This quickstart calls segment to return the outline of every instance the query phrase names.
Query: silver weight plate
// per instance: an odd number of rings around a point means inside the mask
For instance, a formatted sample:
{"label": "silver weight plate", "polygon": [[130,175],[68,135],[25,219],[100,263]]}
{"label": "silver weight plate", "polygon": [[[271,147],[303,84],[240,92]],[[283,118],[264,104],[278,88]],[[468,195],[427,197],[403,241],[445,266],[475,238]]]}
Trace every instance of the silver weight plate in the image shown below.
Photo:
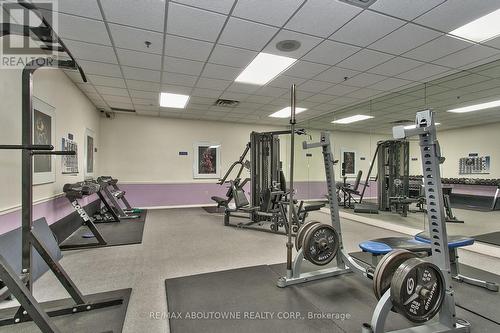
{"label": "silver weight plate", "polygon": [[396,249],[386,254],[379,262],[375,270],[373,277],[373,287],[374,293],[377,299],[380,299],[383,295],[390,287],[393,275],[397,268],[405,261],[411,258],[417,257],[415,253],[409,251],[404,249]]}
{"label": "silver weight plate", "polygon": [[328,264],[335,258],[339,248],[339,236],[336,230],[330,224],[320,224],[322,223],[311,226],[306,232],[303,241],[304,258],[314,264],[321,266]]}
{"label": "silver weight plate", "polygon": [[310,227],[316,224],[317,224],[321,223],[317,221],[309,221],[305,223],[299,228],[299,229],[295,238],[295,247],[298,252],[302,247],[302,244],[305,234]]}

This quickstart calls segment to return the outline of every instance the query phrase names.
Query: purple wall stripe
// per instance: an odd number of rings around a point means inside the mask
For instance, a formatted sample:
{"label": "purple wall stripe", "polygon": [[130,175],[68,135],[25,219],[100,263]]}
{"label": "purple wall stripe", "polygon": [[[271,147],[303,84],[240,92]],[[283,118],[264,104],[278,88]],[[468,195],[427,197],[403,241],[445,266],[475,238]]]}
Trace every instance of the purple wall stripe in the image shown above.
{"label": "purple wall stripe", "polygon": [[[33,220],[36,220],[42,217],[45,217],[49,225],[54,223],[75,211],[74,210],[69,201],[63,196],[34,205],[33,210]],[[2,234],[15,229],[21,226],[21,209],[17,210],[0,216],[0,234]],[[93,195],[80,200],[80,204],[84,206],[98,199],[97,195]]]}

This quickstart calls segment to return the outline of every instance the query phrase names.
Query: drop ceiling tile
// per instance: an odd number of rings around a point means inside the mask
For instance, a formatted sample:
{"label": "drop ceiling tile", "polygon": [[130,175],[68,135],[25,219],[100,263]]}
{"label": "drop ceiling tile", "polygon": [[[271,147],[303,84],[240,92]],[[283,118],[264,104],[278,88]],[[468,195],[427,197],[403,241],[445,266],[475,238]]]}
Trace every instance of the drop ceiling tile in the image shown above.
{"label": "drop ceiling tile", "polygon": [[238,68],[226,66],[215,64],[207,63],[203,71],[202,75],[203,77],[219,79],[228,80],[234,81],[234,80],[241,72],[243,68]]}
{"label": "drop ceiling tile", "polygon": [[112,45],[104,23],[100,21],[60,13],[58,16],[58,35],[64,38],[93,43],[105,45]]}
{"label": "drop ceiling tile", "polygon": [[237,48],[217,44],[214,49],[209,59],[209,62],[212,63],[230,66],[237,67],[246,67],[255,57],[258,53],[254,51],[245,50]]}
{"label": "drop ceiling tile", "polygon": [[154,92],[158,92],[160,88],[160,84],[158,83],[151,82],[145,81],[131,80],[129,78],[126,82],[127,86],[129,89],[145,91]]}
{"label": "drop ceiling tile", "polygon": [[459,68],[476,61],[493,56],[499,53],[499,51],[485,46],[476,45],[444,57],[432,62],[436,64],[455,68]]}
{"label": "drop ceiling tile", "polygon": [[387,78],[387,77],[375,74],[367,73],[362,73],[360,74],[355,76],[345,81],[345,84],[355,87],[364,87],[369,86],[377,82],[379,82]]}
{"label": "drop ceiling tile", "polygon": [[151,92],[147,91],[135,90],[129,89],[129,93],[132,98],[149,99],[159,100],[159,93],[157,92]]}
{"label": "drop ceiling tile", "polygon": [[400,57],[396,57],[382,64],[368,70],[368,72],[388,76],[393,76],[409,70],[419,66],[423,64],[422,62],[410,59]]}
{"label": "drop ceiling tile", "polygon": [[212,43],[174,36],[167,34],[165,40],[165,55],[170,56],[192,60],[202,61],[206,61],[212,49],[213,45]]}
{"label": "drop ceiling tile", "polygon": [[366,49],[364,49],[348,58],[337,64],[339,67],[351,69],[360,71],[364,71],[387,61],[395,57],[388,54]]}
{"label": "drop ceiling tile", "polygon": [[167,33],[192,38],[204,40],[212,42],[216,40],[223,26],[226,19],[225,15],[215,13],[170,2],[169,4],[167,24]]}
{"label": "drop ceiling tile", "polygon": [[266,87],[263,87],[256,92],[256,94],[265,96],[278,97],[288,92],[288,89],[281,88],[268,86],[264,86]]}
{"label": "drop ceiling tile", "polygon": [[317,79],[323,81],[334,83],[339,83],[343,82],[347,79],[356,75],[360,73],[359,71],[332,66],[332,67],[316,76],[315,79]]}
{"label": "drop ceiling tile", "polygon": [[200,88],[195,88],[192,93],[193,96],[204,97],[210,98],[214,98],[213,102],[222,94],[223,90],[219,90]]}
{"label": "drop ceiling tile", "polygon": [[345,96],[350,97],[362,99],[373,98],[373,97],[385,92],[379,91],[379,90],[364,88],[358,90],[348,94]]}
{"label": "drop ceiling tile", "polygon": [[345,95],[351,92],[355,91],[359,89],[358,87],[354,87],[345,85],[338,84],[322,92],[324,94],[330,94],[334,96],[340,96]]}
{"label": "drop ceiling tile", "polygon": [[332,35],[330,39],[363,47],[368,45],[383,37],[391,32],[404,25],[405,21],[369,11],[364,11]]}
{"label": "drop ceiling tile", "polygon": [[227,89],[228,91],[235,92],[250,94],[252,94],[256,92],[260,87],[261,86],[247,84],[235,82],[233,82]]}
{"label": "drop ceiling tile", "polygon": [[77,84],[77,85],[80,89],[81,90],[86,93],[92,93],[97,94],[97,90],[96,89],[91,83],[84,83],[82,84]]}
{"label": "drop ceiling tile", "polygon": [[195,76],[186,75],[177,73],[164,72],[163,75],[163,84],[182,85],[180,86],[194,87],[195,83],[196,83],[197,77]]}
{"label": "drop ceiling tile", "polygon": [[305,99],[305,101],[308,101],[318,103],[325,103],[333,99],[335,97],[331,95],[320,94],[316,94]]}
{"label": "drop ceiling tile", "polygon": [[362,9],[354,6],[337,1],[309,0],[291,19],[286,25],[285,28],[322,37],[326,37],[328,36],[341,27],[355,16],[362,11]]}
{"label": "drop ceiling tile", "polygon": [[117,52],[120,63],[123,67],[124,64],[126,66],[142,68],[154,70],[161,70],[161,56],[156,54],[152,54],[143,52],[128,50],[121,49],[117,49]]}
{"label": "drop ceiling tile", "polygon": [[[62,1],[57,1],[57,12],[63,13],[86,17],[95,19],[102,20],[102,18],[99,7],[96,0],[80,1],[82,0],[66,0]],[[37,4],[38,8],[46,8],[41,4]]]}
{"label": "drop ceiling tile", "polygon": [[325,40],[315,48],[302,58],[303,59],[323,64],[334,65],[346,58],[350,56],[361,49],[358,47],[352,46],[328,40]]}
{"label": "drop ceiling tile", "polygon": [[388,79],[378,82],[373,85],[372,85],[368,88],[384,91],[395,90],[393,89],[401,88],[407,85],[412,83],[412,81],[396,78],[388,78]]}
{"label": "drop ceiling tile", "polygon": [[292,65],[288,70],[283,73],[288,76],[297,77],[305,79],[309,79],[326,70],[330,66],[310,62],[301,60],[299,60]]}
{"label": "drop ceiling tile", "polygon": [[125,97],[129,98],[129,94],[127,89],[121,88],[110,87],[102,86],[96,86],[96,90],[100,93],[104,95],[122,96]]}
{"label": "drop ceiling tile", "polygon": [[219,43],[243,48],[257,51],[261,51],[263,47],[267,44],[272,37],[279,29],[272,27],[252,22],[231,17],[227,23],[219,39]]}
{"label": "drop ceiling tile", "polygon": [[242,93],[238,93],[234,92],[226,91],[221,96],[222,99],[234,100],[238,101],[242,101],[251,96],[252,95]]}
{"label": "drop ceiling tile", "polygon": [[109,64],[91,61],[79,60],[78,62],[83,69],[86,74],[94,74],[106,76],[118,77],[122,77],[122,74],[118,65]]}
{"label": "drop ceiling tile", "polygon": [[202,88],[220,90],[225,90],[232,82],[232,81],[216,79],[200,77],[196,85],[198,88]]}
{"label": "drop ceiling tile", "polygon": [[134,107],[132,103],[128,103],[116,101],[110,101],[106,103],[108,103],[110,107],[118,109],[134,110]]}
{"label": "drop ceiling tile", "polygon": [[397,55],[404,53],[425,43],[442,35],[441,33],[413,24],[409,23],[369,46],[369,48]]}
{"label": "drop ceiling tile", "polygon": [[429,77],[437,75],[448,71],[449,69],[445,67],[440,66],[431,64],[425,64],[421,66],[400,74],[396,77],[400,78],[415,81],[422,81]]}
{"label": "drop ceiling tile", "polygon": [[141,116],[159,116],[159,111],[152,111],[146,110],[136,109],[136,113]]}
{"label": "drop ceiling tile", "polygon": [[80,74],[78,71],[63,70],[66,75],[75,83],[84,83]]}
{"label": "drop ceiling tile", "polygon": [[302,83],[306,80],[301,78],[288,76],[284,75],[280,75],[269,83],[268,85],[270,86],[288,89],[294,84],[298,85]]}
{"label": "drop ceiling tile", "polygon": [[447,36],[442,36],[404,54],[404,56],[422,61],[429,62],[453,53],[460,50],[464,49],[472,45],[472,44],[462,40],[455,38]]}
{"label": "drop ceiling tile", "polygon": [[121,96],[109,95],[105,95],[103,94],[102,96],[105,101],[111,106],[114,106],[116,102],[117,103],[123,103],[132,104],[131,100],[129,97]]}
{"label": "drop ceiling tile", "polygon": [[[166,84],[162,84],[160,90],[162,92],[166,92],[179,94],[190,95],[192,90],[192,87],[181,86],[177,85]],[[190,98],[190,102],[192,99],[193,98]]]}
{"label": "drop ceiling tile", "polygon": [[341,106],[345,106],[347,105],[356,103],[360,101],[360,99],[351,97],[342,96],[340,97],[333,97],[335,98],[331,101],[334,105],[335,104],[339,106],[335,108],[338,110],[340,107]]}
{"label": "drop ceiling tile", "polygon": [[480,2],[476,1],[462,0],[454,0],[452,1],[447,1],[434,9],[415,20],[415,22],[434,28],[438,29],[444,32],[449,32],[455,29],[480,17],[500,8],[499,0],[481,0]]}
{"label": "drop ceiling tile", "polygon": [[[110,23],[109,26],[115,47],[157,54],[162,54],[163,46],[163,34],[161,33],[144,30]],[[145,43],[147,40],[151,43],[148,48]]]}
{"label": "drop ceiling tile", "polygon": [[[258,95],[250,95],[247,99],[246,97],[245,102],[256,103],[270,103],[276,97],[272,96],[266,96],[260,95],[256,94]],[[273,108],[275,107],[273,106],[272,106]]]}
{"label": "drop ceiling tile", "polygon": [[158,97],[153,99],[136,98],[132,98],[132,103],[136,106],[148,107],[146,106],[154,107],[159,107],[159,99]]}
{"label": "drop ceiling tile", "polygon": [[107,21],[145,29],[163,32],[164,28],[165,0],[143,0],[138,4],[137,0],[101,0],[102,7]]}
{"label": "drop ceiling tile", "polygon": [[160,81],[160,71],[151,70],[147,69],[137,68],[132,67],[122,66],[122,68],[124,75],[126,79],[131,79],[135,80],[155,82],[159,83]]}
{"label": "drop ceiling tile", "polygon": [[412,20],[435,7],[447,0],[417,0],[419,1],[411,0],[379,0],[370,6],[370,9],[401,18],[407,20]]}
{"label": "drop ceiling tile", "polygon": [[253,21],[281,27],[299,7],[305,0],[266,0],[265,7],[263,10],[261,0],[239,0],[236,5],[232,15],[238,17]]}
{"label": "drop ceiling tile", "polygon": [[[264,49],[263,52],[289,57],[297,59],[300,58],[308,52],[317,45],[322,42],[322,39],[320,38],[302,34],[288,30],[281,30]],[[282,51],[277,49],[276,44],[279,42],[285,40],[294,40],[300,42],[300,46],[297,50],[289,52]]]}
{"label": "drop ceiling tile", "polygon": [[326,89],[331,87],[333,84],[329,82],[320,81],[314,80],[309,80],[305,82],[298,86],[298,90],[301,90],[311,92],[318,93]]}
{"label": "drop ceiling tile", "polygon": [[229,13],[232,7],[235,0],[216,0],[218,1],[210,0],[172,0],[172,1],[185,4],[194,6],[200,8],[222,13],[227,14]]}
{"label": "drop ceiling tile", "polygon": [[164,65],[163,70],[168,72],[184,74],[188,75],[197,76],[201,73],[203,66],[203,62],[171,57],[164,57]]}
{"label": "drop ceiling tile", "polygon": [[104,86],[120,88],[126,88],[125,83],[125,81],[121,78],[117,78],[104,76],[96,75],[87,75],[87,77],[92,83],[93,84],[97,86]]}
{"label": "drop ceiling tile", "polygon": [[76,41],[70,40],[64,40],[64,42],[75,58],[79,59],[117,64],[117,59],[113,48],[109,46],[105,46],[83,42]]}

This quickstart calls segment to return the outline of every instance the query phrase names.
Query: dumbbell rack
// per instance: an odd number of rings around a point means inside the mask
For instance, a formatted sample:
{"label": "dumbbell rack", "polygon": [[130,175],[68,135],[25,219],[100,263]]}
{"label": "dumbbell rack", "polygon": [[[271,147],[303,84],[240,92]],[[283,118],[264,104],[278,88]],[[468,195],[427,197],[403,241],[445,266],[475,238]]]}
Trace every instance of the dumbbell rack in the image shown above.
{"label": "dumbbell rack", "polygon": [[[448,246],[446,223],[439,165],[445,160],[441,156],[439,143],[437,140],[434,114],[430,109],[416,113],[416,129],[406,129],[402,126],[393,127],[393,135],[395,139],[402,139],[419,135],[425,186],[425,193],[428,206],[427,213],[431,243],[432,261],[440,269],[443,274],[445,286],[445,296],[439,312],[439,321],[425,324],[407,329],[392,331],[392,333],[438,333],[452,332],[457,333],[470,332],[470,325],[466,322],[458,323],[455,310],[454,292],[451,283],[451,270]],[[385,332],[384,328],[387,317],[393,307],[391,299],[391,291],[387,290],[379,301],[372,316],[371,326],[364,327],[364,332],[380,333]]]}

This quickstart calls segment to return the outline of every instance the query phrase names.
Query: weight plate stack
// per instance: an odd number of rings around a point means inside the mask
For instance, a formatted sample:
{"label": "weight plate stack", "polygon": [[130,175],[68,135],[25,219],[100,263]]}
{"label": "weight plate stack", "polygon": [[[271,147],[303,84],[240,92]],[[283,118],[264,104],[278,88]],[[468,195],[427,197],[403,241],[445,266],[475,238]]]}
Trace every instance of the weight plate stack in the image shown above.
{"label": "weight plate stack", "polygon": [[302,247],[302,244],[305,234],[310,227],[316,224],[317,224],[321,223],[317,221],[309,221],[305,223],[299,228],[299,229],[295,238],[295,247],[298,252]]}
{"label": "weight plate stack", "polygon": [[417,257],[415,253],[404,249],[398,249],[392,251],[388,253],[381,259],[376,268],[373,277],[373,287],[374,293],[377,299],[380,299],[383,295],[390,287],[392,279],[394,273],[400,265],[408,259]]}
{"label": "weight plate stack", "polygon": [[444,278],[441,271],[436,265],[418,258],[412,258],[407,260],[398,267],[393,276],[391,286],[391,300],[397,311],[403,315],[409,320],[416,323],[422,323],[430,320],[439,312],[445,296],[445,291]]}
{"label": "weight plate stack", "polygon": [[321,266],[328,264],[335,258],[339,248],[339,237],[337,232],[331,225],[319,223],[311,226],[306,232],[303,241],[304,258],[314,264]]}

